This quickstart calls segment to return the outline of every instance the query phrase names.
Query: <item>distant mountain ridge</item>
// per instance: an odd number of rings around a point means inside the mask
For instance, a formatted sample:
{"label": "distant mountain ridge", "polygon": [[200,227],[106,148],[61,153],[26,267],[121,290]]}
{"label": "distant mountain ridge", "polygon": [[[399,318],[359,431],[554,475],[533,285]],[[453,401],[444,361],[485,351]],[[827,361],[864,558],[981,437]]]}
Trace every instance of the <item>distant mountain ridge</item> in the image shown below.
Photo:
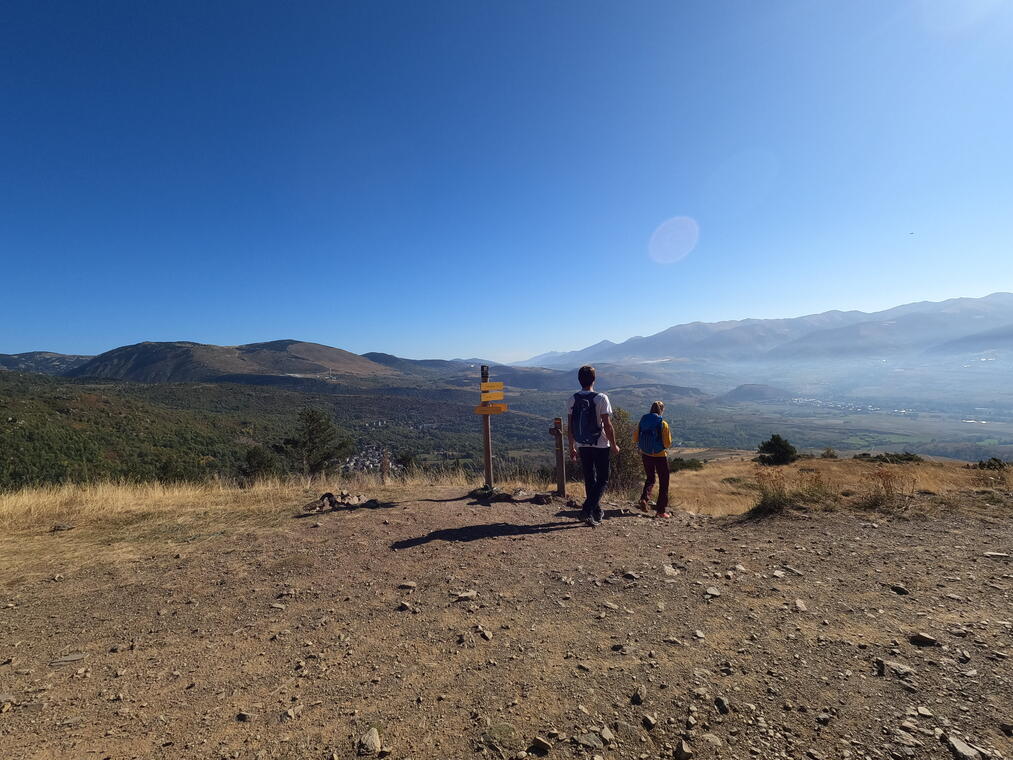
{"label": "distant mountain ridge", "polygon": [[184,341],[170,342],[146,342],[117,348],[99,355],[65,373],[72,377],[91,377],[149,383],[157,382],[232,381],[243,382],[245,378],[288,376],[307,378],[325,378],[333,376],[378,377],[401,375],[397,370],[353,353],[324,345],[293,340],[278,341],[232,346],[221,346]]}
{"label": "distant mountain ridge", "polygon": [[17,354],[0,354],[0,370],[4,370],[53,375],[61,375],[86,363],[94,357],[82,355],[71,355],[42,351],[34,351]]}
{"label": "distant mountain ridge", "polygon": [[917,302],[873,313],[854,311],[832,311],[788,319],[750,319],[709,323],[697,322],[677,325],[650,336],[632,338],[620,343],[603,341],[576,351],[543,353],[519,364],[564,367],[571,367],[592,362],[637,363],[676,359],[733,361],[831,359],[847,356],[876,356],[923,352],[977,334],[994,330],[1013,329],[1013,293],[995,293],[981,298],[957,298],[939,302]]}

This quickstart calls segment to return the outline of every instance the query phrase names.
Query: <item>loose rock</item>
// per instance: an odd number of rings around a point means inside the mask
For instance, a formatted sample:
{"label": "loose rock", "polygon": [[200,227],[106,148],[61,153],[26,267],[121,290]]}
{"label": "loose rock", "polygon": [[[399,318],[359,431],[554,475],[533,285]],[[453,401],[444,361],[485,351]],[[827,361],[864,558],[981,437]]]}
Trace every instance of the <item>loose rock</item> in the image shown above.
{"label": "loose rock", "polygon": [[375,727],[371,727],[367,732],[360,737],[357,747],[357,753],[362,756],[374,756],[380,753],[382,746],[381,740],[378,731]]}

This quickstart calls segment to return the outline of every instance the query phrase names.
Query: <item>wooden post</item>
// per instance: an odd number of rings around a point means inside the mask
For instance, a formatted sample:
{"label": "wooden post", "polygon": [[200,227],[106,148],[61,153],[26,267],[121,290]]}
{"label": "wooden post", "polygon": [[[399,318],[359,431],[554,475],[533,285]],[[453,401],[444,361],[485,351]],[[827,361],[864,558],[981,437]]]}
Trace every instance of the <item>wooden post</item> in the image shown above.
{"label": "wooden post", "polygon": [[566,497],[566,479],[565,462],[563,444],[562,419],[558,417],[554,419],[553,426],[549,432],[555,439],[556,473],[557,484],[556,495],[562,497]]}
{"label": "wooden post", "polygon": [[381,466],[381,485],[387,485],[389,476],[390,464],[389,453],[387,449],[384,449],[382,453]]}
{"label": "wooden post", "polygon": [[[486,488],[492,489],[494,486],[492,463],[491,416],[489,414],[483,414],[484,463]],[[489,367],[486,365],[481,365],[481,382],[485,383],[489,381]],[[488,402],[482,402],[481,406],[488,406]]]}

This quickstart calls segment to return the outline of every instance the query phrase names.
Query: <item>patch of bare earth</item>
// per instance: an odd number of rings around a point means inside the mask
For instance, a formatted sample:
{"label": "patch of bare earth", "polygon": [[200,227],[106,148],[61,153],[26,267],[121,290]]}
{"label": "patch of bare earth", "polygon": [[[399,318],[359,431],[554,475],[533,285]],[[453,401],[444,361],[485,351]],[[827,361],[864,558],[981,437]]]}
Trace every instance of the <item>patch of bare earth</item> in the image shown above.
{"label": "patch of bare earth", "polygon": [[1013,756],[1013,564],[1013,525],[1008,504],[930,509],[931,517],[891,517],[845,510],[756,520],[687,515],[660,521],[614,510],[600,529],[588,528],[561,502],[477,504],[450,489],[434,489],[368,508],[351,508],[295,519],[299,504],[279,504],[277,521],[253,520],[147,537],[126,550],[111,536],[28,530],[0,580],[0,758],[345,758],[376,751],[394,758],[517,757],[538,751],[554,758],[892,758]]}

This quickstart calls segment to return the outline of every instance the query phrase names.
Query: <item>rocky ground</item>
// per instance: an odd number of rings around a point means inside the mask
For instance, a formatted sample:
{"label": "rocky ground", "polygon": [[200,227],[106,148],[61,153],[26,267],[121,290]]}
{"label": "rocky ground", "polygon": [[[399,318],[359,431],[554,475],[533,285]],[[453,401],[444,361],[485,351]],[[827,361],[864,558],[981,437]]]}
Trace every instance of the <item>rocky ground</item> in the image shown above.
{"label": "rocky ground", "polygon": [[282,527],[229,524],[221,532],[145,543],[129,562],[109,548],[116,537],[96,538],[90,556],[72,531],[26,533],[21,571],[0,579],[0,758],[344,758],[374,754],[398,759],[545,756],[552,758],[1013,758],[1013,505],[1008,499],[940,506],[926,496],[902,516],[842,511],[761,519],[696,517],[683,513],[663,522],[613,509],[601,529],[586,528],[565,504],[499,503],[485,506],[448,489],[305,517],[297,504],[279,505]]}

